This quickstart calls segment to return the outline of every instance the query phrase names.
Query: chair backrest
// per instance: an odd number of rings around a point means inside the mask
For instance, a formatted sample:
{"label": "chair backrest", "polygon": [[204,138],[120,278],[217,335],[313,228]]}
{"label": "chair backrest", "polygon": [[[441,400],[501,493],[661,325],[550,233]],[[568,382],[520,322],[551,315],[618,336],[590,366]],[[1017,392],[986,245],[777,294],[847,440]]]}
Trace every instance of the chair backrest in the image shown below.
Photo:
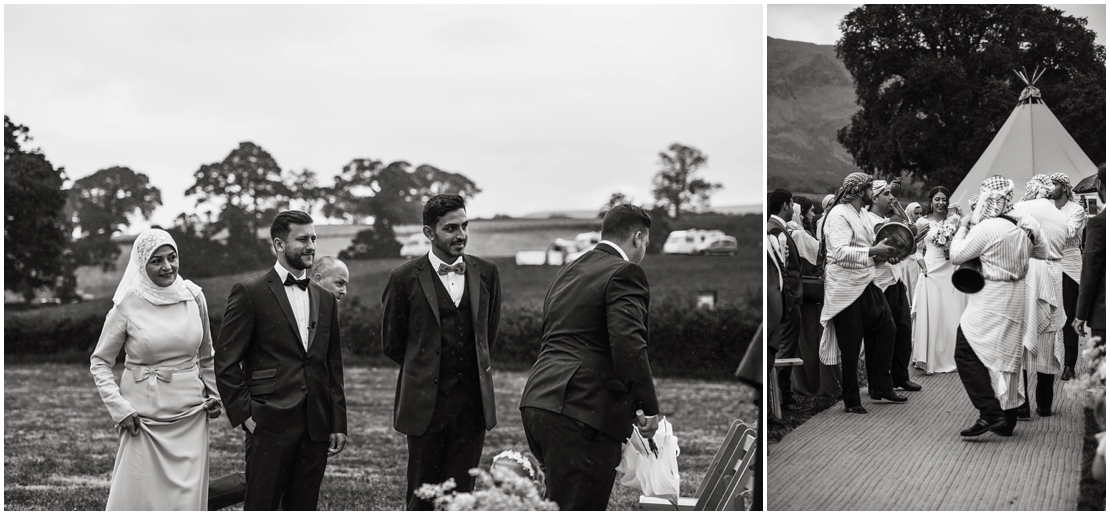
{"label": "chair backrest", "polygon": [[751,448],[755,447],[756,432],[748,427],[740,420],[734,420],[721,446],[718,450],[699,486],[695,495],[698,499],[695,510],[715,509],[719,504],[729,482],[735,474],[739,463]]}
{"label": "chair backrest", "polygon": [[[739,500],[739,496],[754,474],[752,467],[755,459],[758,459],[759,449],[758,441],[753,437],[746,451],[740,461],[739,461],[731,479],[725,488],[720,501],[716,509],[718,511],[739,511],[743,509],[743,506],[735,506]],[[713,509],[711,506],[706,509]]]}

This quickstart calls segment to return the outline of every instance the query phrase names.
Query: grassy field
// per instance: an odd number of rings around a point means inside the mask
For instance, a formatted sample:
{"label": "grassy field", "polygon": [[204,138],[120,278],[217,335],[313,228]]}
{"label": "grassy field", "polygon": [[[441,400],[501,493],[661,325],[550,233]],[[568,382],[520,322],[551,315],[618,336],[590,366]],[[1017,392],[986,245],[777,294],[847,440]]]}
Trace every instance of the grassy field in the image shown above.
{"label": "grassy field", "polygon": [[[4,510],[102,510],[106,502],[118,439],[85,365],[8,364],[4,371]],[[345,451],[328,463],[319,509],[326,510],[400,510],[405,490],[406,445],[404,437],[391,428],[396,370],[352,366],[346,372],[350,441]],[[749,423],[756,422],[755,391],[738,383],[671,379],[656,379],[663,414],[671,420],[681,449],[679,460],[682,495],[692,496],[732,420],[739,418]],[[517,406],[527,374],[511,372],[495,372],[499,425],[487,435],[482,466],[504,448],[527,449]],[[242,432],[231,428],[224,416],[210,425],[211,478],[243,470]],[[609,504],[609,510],[634,510],[638,493],[617,484]]]}

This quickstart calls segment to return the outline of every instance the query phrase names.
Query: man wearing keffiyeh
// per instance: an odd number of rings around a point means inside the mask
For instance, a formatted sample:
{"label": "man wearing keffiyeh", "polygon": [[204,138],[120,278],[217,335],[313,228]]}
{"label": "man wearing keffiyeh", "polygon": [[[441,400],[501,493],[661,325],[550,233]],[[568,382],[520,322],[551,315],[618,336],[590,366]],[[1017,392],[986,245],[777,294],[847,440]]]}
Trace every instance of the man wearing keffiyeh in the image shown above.
{"label": "man wearing keffiyeh", "polygon": [[874,227],[862,205],[871,201],[872,176],[862,173],[853,173],[847,177],[837,193],[824,225],[827,255],[824,299],[820,320],[823,328],[820,346],[821,362],[830,365],[842,363],[843,397],[846,412],[865,414],[860,398],[857,370],[861,341],[865,350],[868,381],[871,399],[905,403],[906,398],[895,394],[890,368],[896,328],[883,293],[874,283],[876,275],[876,260],[885,261],[895,250],[883,242],[875,243]]}
{"label": "man wearing keffiyeh", "polygon": [[1044,259],[1046,255],[1043,236],[1035,219],[1028,217],[1012,218],[1013,181],[997,175],[989,177],[982,183],[975,209],[970,215],[964,217],[951,245],[950,253],[953,264],[959,265],[976,259],[980,261],[984,287],[979,293],[971,295],[957,331],[955,355],[958,373],[972,403],[979,412],[979,418],[973,425],[959,433],[964,437],[974,437],[990,431],[1009,437],[1016,425],[1018,408],[1024,402],[1021,373],[1025,324],[1025,277],[1030,257]]}
{"label": "man wearing keffiyeh", "polygon": [[1082,270],[1082,251],[1080,246],[1087,219],[1084,209],[1076,202],[1070,178],[1066,174],[1058,172],[1049,177],[1053,188],[1048,197],[1055,202],[1055,206],[1063,213],[1067,221],[1067,232],[1061,265],[1063,269],[1063,298],[1066,316],[1066,324],[1063,331],[1065,354],[1065,367],[1061,376],[1061,380],[1071,380],[1074,375],[1074,368],[1078,355],[1078,334],[1072,326],[1075,318],[1075,308],[1078,301]]}
{"label": "man wearing keffiyeh", "polygon": [[[882,292],[889,307],[896,329],[889,372],[895,387],[910,391],[920,391],[922,386],[910,380],[908,370],[912,352],[912,319],[907,285],[903,280],[905,263],[891,261],[876,263],[876,275],[873,282]],[[891,212],[893,203],[898,201],[893,196],[893,189],[899,186],[900,181],[896,180],[892,183],[882,180],[873,180],[871,187],[871,205],[867,215],[867,221],[875,227],[892,220],[886,216]],[[893,221],[906,223],[898,218]],[[911,234],[915,232],[915,228],[911,228]]]}

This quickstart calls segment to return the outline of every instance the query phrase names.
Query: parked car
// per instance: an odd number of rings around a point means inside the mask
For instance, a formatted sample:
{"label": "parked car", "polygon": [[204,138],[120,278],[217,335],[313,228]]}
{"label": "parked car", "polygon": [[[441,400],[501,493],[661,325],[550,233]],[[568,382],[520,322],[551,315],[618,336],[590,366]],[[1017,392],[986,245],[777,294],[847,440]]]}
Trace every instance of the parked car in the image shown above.
{"label": "parked car", "polygon": [[693,255],[698,253],[699,246],[704,245],[711,241],[725,237],[724,232],[717,230],[708,230],[691,229],[687,230],[672,231],[669,235],[663,246],[663,254],[680,254]]}
{"label": "parked car", "polygon": [[735,237],[729,236],[723,236],[698,246],[697,253],[701,255],[721,255],[734,256],[738,250],[738,243]]}
{"label": "parked car", "polygon": [[423,233],[413,233],[403,245],[400,251],[400,257],[413,258],[426,254],[431,251],[432,246],[431,241],[426,238]]}

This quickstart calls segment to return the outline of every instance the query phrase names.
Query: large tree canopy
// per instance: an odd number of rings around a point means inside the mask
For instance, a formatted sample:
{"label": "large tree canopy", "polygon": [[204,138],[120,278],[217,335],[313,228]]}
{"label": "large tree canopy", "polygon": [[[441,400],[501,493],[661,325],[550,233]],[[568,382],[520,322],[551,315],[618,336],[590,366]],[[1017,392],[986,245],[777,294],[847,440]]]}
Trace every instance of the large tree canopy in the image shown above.
{"label": "large tree canopy", "polygon": [[194,173],[196,183],[185,191],[186,195],[197,196],[197,204],[208,203],[220,206],[221,210],[216,230],[225,229],[229,231],[229,244],[245,243],[241,238],[246,238],[253,243],[259,227],[269,227],[274,212],[287,204],[292,191],[284,182],[281,169],[271,155],[261,147],[251,142],[243,142],[221,162],[203,165]]}
{"label": "large tree canopy", "polygon": [[334,186],[326,191],[328,201],[323,208],[325,216],[345,219],[352,222],[372,218],[376,220],[385,219],[392,225],[421,223],[423,204],[433,196],[439,194],[456,194],[469,198],[481,191],[474,182],[463,175],[444,171],[430,165],[420,165],[411,171],[409,162],[397,161],[384,166],[382,161],[362,158],[353,160],[344,167],[340,174],[334,177]]}
{"label": "large tree canopy", "polygon": [[62,187],[66,177],[63,168],[55,168],[38,149],[28,148],[30,140],[28,128],[14,123],[5,115],[4,209],[5,289],[21,294],[26,302],[32,301],[37,288],[55,286],[59,277],[65,275],[66,265],[65,253],[68,226],[64,217],[66,194]]}
{"label": "large tree canopy", "polygon": [[857,165],[869,172],[896,175],[907,172],[929,183],[955,188],[981,155],[1015,106],[1024,84],[1013,71],[1045,66],[1048,70],[1037,84],[1048,106],[1089,157],[1096,163],[1105,162],[1105,47],[1094,44],[1095,33],[1085,27],[1085,20],[1065,15],[1060,10],[1039,5],[872,5],[856,8],[839,23],[843,36],[836,44],[837,53],[853,76],[859,109],[848,126],[838,131],[838,140],[851,153]]}
{"label": "large tree canopy", "polygon": [[653,178],[653,194],[658,204],[673,212],[675,220],[680,218],[682,209],[697,206],[706,207],[711,194],[722,187],[722,184],[712,183],[696,176],[697,170],[707,163],[708,157],[696,148],[674,143],[668,149],[670,153],[660,151],[659,156],[662,168]]}
{"label": "large tree canopy", "polygon": [[69,190],[65,215],[77,230],[78,237],[73,243],[72,248],[77,265],[102,266],[105,272],[114,269],[120,250],[119,246],[110,240],[111,236],[129,222],[129,217],[137,213],[148,220],[155,208],[161,204],[161,195],[159,189],[151,185],[145,174],[135,172],[129,168],[117,166],[100,170],[89,176],[77,180]]}

